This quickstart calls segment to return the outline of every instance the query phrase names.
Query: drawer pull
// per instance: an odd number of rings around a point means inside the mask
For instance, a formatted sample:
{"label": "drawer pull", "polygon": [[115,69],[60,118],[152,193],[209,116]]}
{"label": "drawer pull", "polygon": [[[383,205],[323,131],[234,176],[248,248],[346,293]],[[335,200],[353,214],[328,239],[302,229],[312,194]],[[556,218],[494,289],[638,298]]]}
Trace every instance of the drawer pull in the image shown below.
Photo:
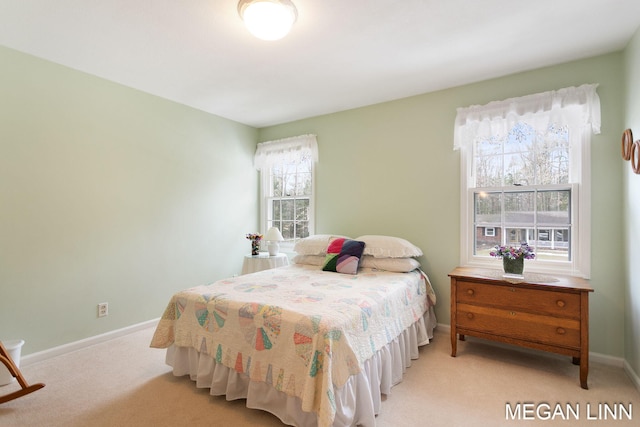
{"label": "drawer pull", "polygon": [[557,303],[558,306],[561,307],[565,307],[566,303],[562,300],[558,300]]}
{"label": "drawer pull", "polygon": [[567,332],[566,331],[564,328],[558,327],[556,331],[559,335],[563,335]]}
{"label": "drawer pull", "polygon": [[515,316],[516,314],[516,312],[512,311],[509,313],[511,316]]}
{"label": "drawer pull", "polygon": [[511,293],[512,292],[516,292],[516,289],[514,288],[510,288]]}
{"label": "drawer pull", "polygon": [[473,289],[468,289],[467,292],[468,295],[473,296],[475,292],[474,291]]}
{"label": "drawer pull", "polygon": [[467,315],[466,315],[468,319],[472,319],[474,318],[474,314],[472,313],[467,313]]}

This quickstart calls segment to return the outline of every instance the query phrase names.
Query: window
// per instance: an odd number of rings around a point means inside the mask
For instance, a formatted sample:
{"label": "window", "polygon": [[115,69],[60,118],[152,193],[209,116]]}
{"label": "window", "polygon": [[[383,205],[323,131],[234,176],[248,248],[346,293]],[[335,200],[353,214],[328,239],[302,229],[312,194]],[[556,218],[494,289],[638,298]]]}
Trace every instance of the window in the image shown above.
{"label": "window", "polygon": [[314,165],[318,158],[316,139],[314,135],[305,135],[297,137],[267,142],[258,144],[255,159],[256,168],[260,169],[261,185],[261,228],[263,233],[274,225],[280,230],[285,240],[281,245],[284,251],[291,250],[296,240],[306,237],[314,233]]}
{"label": "window", "polygon": [[577,87],[459,109],[455,129],[455,147],[461,150],[461,261],[463,265],[496,266],[496,262],[488,254],[495,245],[517,245],[525,241],[534,248],[536,259],[527,261],[526,269],[589,276],[590,228],[589,167],[590,133],[599,133],[600,121],[599,99],[595,91],[597,84]]}

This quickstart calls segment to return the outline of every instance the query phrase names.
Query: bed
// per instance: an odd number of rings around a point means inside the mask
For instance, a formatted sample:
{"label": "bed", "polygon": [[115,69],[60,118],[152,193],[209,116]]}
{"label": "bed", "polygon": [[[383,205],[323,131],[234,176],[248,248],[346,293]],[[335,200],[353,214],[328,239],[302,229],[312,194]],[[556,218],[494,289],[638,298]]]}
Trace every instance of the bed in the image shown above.
{"label": "bed", "polygon": [[380,410],[381,394],[389,394],[392,386],[401,381],[404,371],[418,355],[418,347],[429,343],[436,323],[434,309],[436,298],[428,278],[418,267],[404,273],[379,269],[383,256],[376,258],[370,254],[369,266],[360,262],[354,275],[324,270],[321,261],[327,254],[299,254],[292,265],[222,280],[207,286],[199,286],[176,293],[171,299],[158,325],[150,347],[167,349],[166,360],[176,376],[189,375],[197,387],[210,388],[211,395],[225,395],[228,400],[245,399],[247,407],[269,411],[280,418],[283,423],[298,426],[322,426],[375,425],[375,416]]}

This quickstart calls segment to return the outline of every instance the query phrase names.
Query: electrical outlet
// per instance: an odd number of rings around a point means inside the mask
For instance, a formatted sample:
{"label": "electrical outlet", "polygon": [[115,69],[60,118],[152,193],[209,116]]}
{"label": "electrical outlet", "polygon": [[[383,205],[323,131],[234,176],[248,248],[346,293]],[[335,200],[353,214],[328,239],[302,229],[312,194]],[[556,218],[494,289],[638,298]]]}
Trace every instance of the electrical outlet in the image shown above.
{"label": "electrical outlet", "polygon": [[108,303],[104,302],[106,303],[99,303],[98,306],[98,317],[104,317],[108,315]]}

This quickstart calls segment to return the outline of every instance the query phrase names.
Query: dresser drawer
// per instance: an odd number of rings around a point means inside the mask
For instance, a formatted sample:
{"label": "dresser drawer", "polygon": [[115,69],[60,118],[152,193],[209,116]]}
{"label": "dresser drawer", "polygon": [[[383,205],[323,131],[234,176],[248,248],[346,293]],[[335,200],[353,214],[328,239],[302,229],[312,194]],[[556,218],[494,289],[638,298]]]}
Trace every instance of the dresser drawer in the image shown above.
{"label": "dresser drawer", "polygon": [[512,309],[505,309],[465,304],[458,304],[456,327],[484,332],[485,333],[545,344],[576,348],[580,348],[580,321],[567,318],[559,318],[533,314]]}
{"label": "dresser drawer", "polygon": [[483,305],[507,308],[511,310],[532,312],[575,319],[580,319],[580,294],[550,290],[530,289],[516,286],[500,285],[458,281],[456,299],[457,303],[463,303]]}

